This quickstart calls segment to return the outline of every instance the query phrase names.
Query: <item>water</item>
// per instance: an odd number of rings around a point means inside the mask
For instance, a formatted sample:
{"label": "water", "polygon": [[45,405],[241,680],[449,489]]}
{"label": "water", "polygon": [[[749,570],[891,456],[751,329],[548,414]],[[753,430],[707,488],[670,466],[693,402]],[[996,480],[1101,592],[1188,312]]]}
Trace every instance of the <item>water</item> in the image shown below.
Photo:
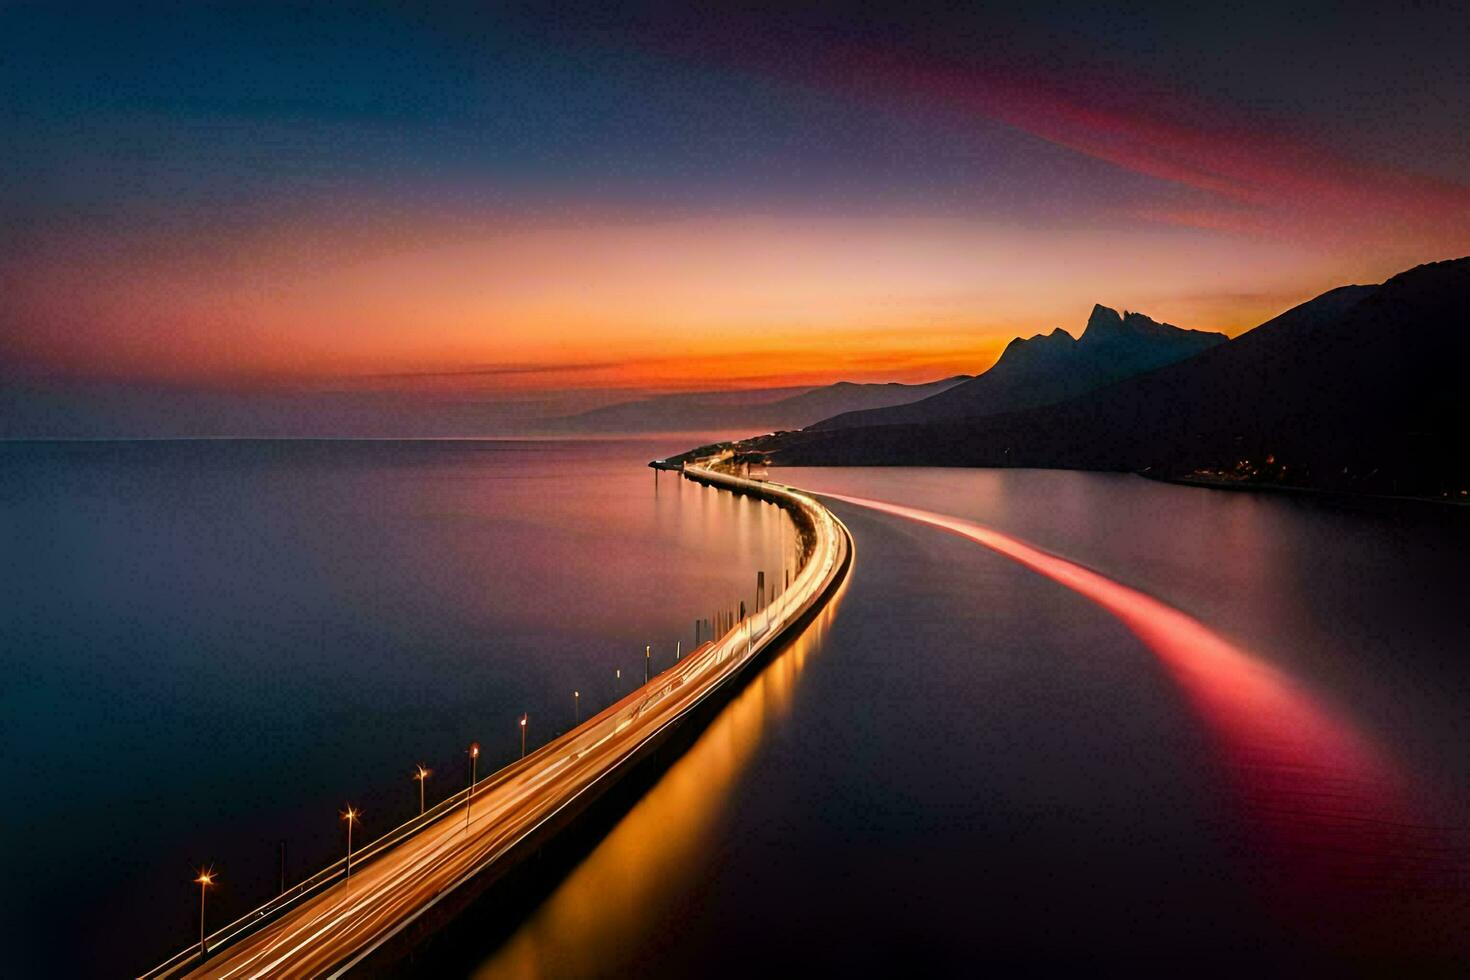
{"label": "water", "polygon": [[[1085,597],[965,539],[849,504],[833,503],[858,543],[854,570],[837,603],[719,714],[693,748],[475,971],[478,977],[731,974],[761,970],[864,974],[1120,965],[1195,975],[1266,963],[1272,972],[1445,970],[1467,931],[1464,833],[1470,821],[1470,615],[1460,596],[1470,575],[1470,520],[1429,510],[1342,510],[1284,498],[1194,490],[1112,475],[1050,471],[778,470],[793,484],[907,504],[983,522],[1183,609],[1256,665],[1242,684],[1218,672],[1193,685],[1120,621]],[[0,448],[0,645],[7,674],[0,714],[10,781],[3,833],[8,975],[115,975],[147,966],[190,940],[198,926],[191,868],[213,860],[224,876],[210,915],[217,922],[275,890],[277,840],[287,838],[293,879],[341,851],[337,810],[349,801],[366,807],[365,837],[413,813],[412,765],[431,765],[430,799],[461,783],[464,744],[478,738],[494,765],[518,752],[515,718],[528,710],[535,742],[571,724],[575,688],[589,709],[614,696],[614,668],[639,678],[644,643],[665,663],[696,617],[751,593],[756,567],[778,568],[791,532],[774,510],[663,476],[657,488],[644,461],[678,447],[653,443],[363,443],[8,444]],[[1253,714],[1328,722],[1393,778],[1354,784],[1356,756],[1290,769],[1291,730],[1272,756]]]}
{"label": "water", "polygon": [[0,444],[0,648],[6,679],[1,697],[8,793],[0,848],[5,876],[6,976],[117,976],[148,967],[197,937],[196,867],[213,862],[222,882],[209,896],[211,924],[222,924],[276,892],[279,840],[287,841],[288,882],[340,855],[345,835],[336,813],[350,801],[365,811],[358,844],[417,812],[416,763],[430,765],[429,802],[464,784],[464,747],[474,738],[483,743],[482,775],[519,753],[518,716],[528,711],[532,746],[571,726],[577,689],[584,717],[607,702],[642,676],[645,644],[652,643],[655,670],[693,639],[693,620],[753,595],[756,569],[774,574],[795,542],[788,522],[769,506],[706,491],[643,464],[678,447],[654,442],[218,442]]}
{"label": "water", "polygon": [[[795,469],[774,474],[796,485],[898,502],[978,520],[1129,584],[1194,616],[1250,664],[1218,663],[1189,683],[1112,615],[1061,585],[963,539],[863,508],[834,503],[858,541],[855,569],[836,612],[768,670],[570,878],[476,972],[476,977],[732,974],[766,971],[950,973],[1108,967],[1175,974],[1456,973],[1467,962],[1470,754],[1463,750],[1470,713],[1470,620],[1460,594],[1470,575],[1470,524],[1464,515],[1422,510],[1342,510],[1284,498],[1202,491],[1106,474],[1012,471]],[[1369,746],[1382,774],[1351,752],[1293,758],[1323,747]]]}

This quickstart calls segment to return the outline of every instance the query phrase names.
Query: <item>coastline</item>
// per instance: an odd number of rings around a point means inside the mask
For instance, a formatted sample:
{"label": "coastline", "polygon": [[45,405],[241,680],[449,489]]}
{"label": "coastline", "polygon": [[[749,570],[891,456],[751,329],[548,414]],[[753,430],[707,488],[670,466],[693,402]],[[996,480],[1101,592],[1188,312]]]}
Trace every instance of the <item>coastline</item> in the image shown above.
{"label": "coastline", "polygon": [[1349,491],[1289,485],[1203,479],[1184,476],[1169,476],[1143,471],[1133,471],[1134,475],[1157,482],[1208,490],[1271,494],[1361,509],[1387,510],[1403,505],[1439,509],[1441,513],[1448,513],[1454,509],[1464,510],[1470,507],[1470,497],[1461,499],[1363,493]]}

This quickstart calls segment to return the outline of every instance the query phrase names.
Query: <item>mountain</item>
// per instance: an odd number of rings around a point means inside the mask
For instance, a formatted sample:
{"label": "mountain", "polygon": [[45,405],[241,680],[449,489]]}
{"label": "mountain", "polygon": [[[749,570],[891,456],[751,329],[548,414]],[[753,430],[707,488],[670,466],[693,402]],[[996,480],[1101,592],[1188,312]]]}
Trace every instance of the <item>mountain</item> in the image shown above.
{"label": "mountain", "polygon": [[823,387],[687,393],[658,396],[604,407],[552,420],[544,426],[554,431],[588,433],[679,432],[734,430],[773,430],[799,428],[832,415],[899,405],[926,397],[971,380],[965,375],[923,384],[908,385],[899,383],[871,384],[840,382]]}
{"label": "mountain", "polygon": [[1470,350],[1470,257],[1416,267],[1376,286],[1344,286],[1294,308],[1238,338],[1189,358],[1052,405],[962,420],[808,431],[752,442],[748,448],[781,464],[955,465],[1052,467],[1140,471],[1167,477],[1465,499],[1470,490],[1469,388],[1464,381]]}
{"label": "mountain", "polygon": [[1225,334],[1183,329],[1156,321],[1138,312],[1119,312],[1097,304],[1077,340],[1061,328],[1025,339],[1017,338],[1009,344],[996,364],[978,377],[912,404],[845,413],[819,422],[811,428],[820,430],[912,423],[926,423],[971,418],[1055,403],[1117,380],[1190,357],[1227,341]]}

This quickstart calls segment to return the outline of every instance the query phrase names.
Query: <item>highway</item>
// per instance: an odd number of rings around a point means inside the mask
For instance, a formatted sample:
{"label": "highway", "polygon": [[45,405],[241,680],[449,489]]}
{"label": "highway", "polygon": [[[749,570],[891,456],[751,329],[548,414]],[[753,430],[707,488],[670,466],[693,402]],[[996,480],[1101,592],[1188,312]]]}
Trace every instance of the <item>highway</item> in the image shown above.
{"label": "highway", "polygon": [[459,887],[511,855],[516,846],[587,793],[601,789],[628,767],[658,736],[733,679],[791,625],[828,600],[848,568],[852,541],[842,524],[810,496],[778,485],[744,479],[712,469],[690,466],[685,476],[716,487],[755,493],[798,512],[810,526],[809,551],[788,589],[723,635],[697,648],[645,685],[511,766],[476,783],[466,814],[465,793],[431,810],[429,818],[410,832],[390,834],[392,841],[367,846],[353,861],[351,878],[336,881],[283,906],[256,913],[260,923],[240,921],[215,932],[206,943],[210,954],[201,961],[197,945],[143,976],[180,976],[220,978],[339,976],[361,963]]}

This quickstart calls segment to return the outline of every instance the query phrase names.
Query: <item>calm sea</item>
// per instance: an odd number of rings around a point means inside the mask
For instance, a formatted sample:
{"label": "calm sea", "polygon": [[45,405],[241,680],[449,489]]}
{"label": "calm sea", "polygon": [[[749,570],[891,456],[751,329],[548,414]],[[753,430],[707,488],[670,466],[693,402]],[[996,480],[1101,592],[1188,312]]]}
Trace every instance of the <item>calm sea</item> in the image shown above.
{"label": "calm sea", "polygon": [[1470,614],[1470,514],[1412,507],[1352,509],[1287,498],[1198,490],[1119,475],[1048,471],[783,469],[772,476],[795,485],[899,503],[979,521],[1165,601],[1193,617],[1234,652],[1185,643],[1186,668],[1167,663],[1109,612],[1059,584],[958,536],[840,502],[831,504],[856,537],[857,562],[836,609],[760,676],[552,896],[477,968],[477,980],[507,977],[830,975],[1460,975],[1470,955]]}
{"label": "calm sea", "polygon": [[481,775],[519,753],[518,717],[527,711],[532,746],[572,726],[578,690],[584,717],[642,678],[647,644],[656,670],[693,640],[694,620],[753,595],[757,569],[774,574],[794,540],[778,510],[652,472],[647,460],[692,443],[620,442],[250,441],[0,444],[0,648],[5,676],[0,706],[6,759],[3,852],[7,976],[133,975],[195,939],[199,907],[190,869],[212,862],[222,883],[210,896],[210,922],[220,925],[278,891],[280,842],[285,840],[288,882],[338,856],[345,840],[337,812],[349,802],[365,810],[358,844],[418,812],[414,765],[430,766],[429,802],[465,784],[465,745],[482,742]]}
{"label": "calm sea", "polygon": [[[728,705],[690,750],[506,939],[492,939],[468,972],[483,977],[895,972],[967,974],[1057,966],[1205,974],[1250,965],[1271,972],[1444,970],[1469,936],[1466,829],[1470,822],[1470,606],[1470,520],[1434,509],[1349,509],[1284,498],[1196,490],[1106,474],[940,470],[781,470],[783,481],[967,517],[1051,551],[1185,611],[1241,655],[1183,674],[1092,601],[969,541],[849,504],[833,504],[858,544],[853,574],[836,603]],[[574,689],[594,708],[641,674],[645,643],[659,667],[692,638],[694,619],[751,594],[755,570],[779,568],[791,531],[772,509],[649,472],[646,460],[691,443],[275,442],[12,444],[0,447],[4,733],[10,793],[3,836],[9,972],[116,975],[147,966],[190,940],[198,926],[191,868],[212,861],[223,875],[210,915],[217,922],[275,892],[281,839],[292,880],[341,851],[340,807],[364,806],[366,837],[416,811],[415,763],[430,765],[429,799],[463,783],[464,744],[479,739],[494,764],[518,753],[516,718],[528,711],[534,743],[572,724]]]}

